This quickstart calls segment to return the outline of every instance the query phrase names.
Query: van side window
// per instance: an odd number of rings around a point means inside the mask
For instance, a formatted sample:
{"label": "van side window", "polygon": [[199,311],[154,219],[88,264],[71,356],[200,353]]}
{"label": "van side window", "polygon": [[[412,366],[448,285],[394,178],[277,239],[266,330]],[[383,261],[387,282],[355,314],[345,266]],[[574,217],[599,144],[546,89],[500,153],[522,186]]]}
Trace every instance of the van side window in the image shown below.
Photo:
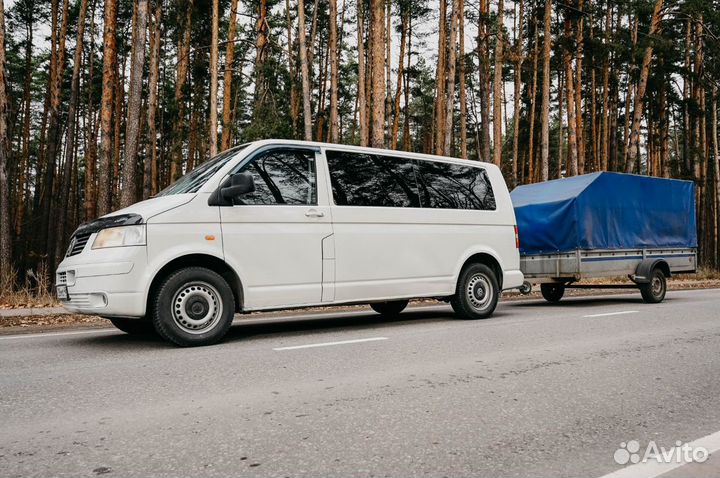
{"label": "van side window", "polygon": [[256,191],[243,197],[243,203],[247,205],[317,205],[315,154],[311,151],[287,150],[272,150],[260,154],[243,167],[240,171],[253,174]]}
{"label": "van side window", "polygon": [[336,151],[325,151],[329,169],[335,205],[346,206],[399,207],[419,207],[419,200],[412,159],[391,157],[359,153]]}
{"label": "van side window", "polygon": [[496,210],[496,204],[490,180],[485,170],[481,168],[447,163],[426,161],[419,160],[418,165],[418,180],[422,207],[433,208],[483,210]]}

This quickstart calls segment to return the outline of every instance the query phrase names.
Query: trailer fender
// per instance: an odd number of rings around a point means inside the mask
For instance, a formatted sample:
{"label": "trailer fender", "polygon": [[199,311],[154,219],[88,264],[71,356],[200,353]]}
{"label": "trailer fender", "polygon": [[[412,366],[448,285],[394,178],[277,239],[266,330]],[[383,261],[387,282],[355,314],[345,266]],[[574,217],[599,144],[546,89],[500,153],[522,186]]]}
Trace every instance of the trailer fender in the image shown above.
{"label": "trailer fender", "polygon": [[668,263],[662,258],[651,258],[642,260],[640,264],[637,267],[635,273],[631,278],[635,283],[642,284],[650,282],[651,278],[652,272],[656,267],[660,269],[666,277],[671,277],[670,270]]}

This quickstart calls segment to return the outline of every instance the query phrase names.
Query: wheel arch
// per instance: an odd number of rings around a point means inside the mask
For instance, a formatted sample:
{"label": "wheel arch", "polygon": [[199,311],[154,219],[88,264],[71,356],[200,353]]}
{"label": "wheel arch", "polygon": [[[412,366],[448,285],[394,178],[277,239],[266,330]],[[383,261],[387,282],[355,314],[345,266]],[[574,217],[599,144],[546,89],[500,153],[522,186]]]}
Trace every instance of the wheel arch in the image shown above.
{"label": "wheel arch", "polygon": [[666,278],[672,277],[669,265],[663,258],[652,258],[642,260],[636,269],[634,279],[635,283],[648,283],[651,279],[651,273],[655,268],[659,268],[663,273]]}
{"label": "wheel arch", "polygon": [[213,255],[198,253],[179,256],[171,260],[158,270],[151,281],[146,300],[146,310],[150,311],[151,302],[162,281],[171,274],[176,271],[188,267],[202,267],[213,271],[221,275],[227,282],[232,290],[236,306],[236,313],[242,310],[244,297],[242,283],[236,272],[223,260]]}
{"label": "wheel arch", "polygon": [[469,264],[474,263],[479,263],[487,265],[495,273],[500,291],[502,291],[504,275],[502,265],[496,256],[486,250],[473,253],[463,261],[455,276],[455,282],[457,282],[463,269]]}

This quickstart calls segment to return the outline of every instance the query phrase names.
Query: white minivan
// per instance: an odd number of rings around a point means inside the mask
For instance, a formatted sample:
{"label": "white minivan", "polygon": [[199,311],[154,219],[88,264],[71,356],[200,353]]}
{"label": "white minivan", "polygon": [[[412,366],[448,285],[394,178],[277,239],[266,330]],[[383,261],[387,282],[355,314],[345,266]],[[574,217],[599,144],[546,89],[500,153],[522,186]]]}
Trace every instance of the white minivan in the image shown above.
{"label": "white minivan", "polygon": [[108,317],[117,328],[129,333],[143,333],[153,329],[162,337],[183,347],[218,342],[227,332],[235,313],[310,306],[367,303],[377,312],[391,316],[401,312],[411,298],[436,298],[450,302],[458,316],[468,319],[486,318],[494,312],[501,290],[522,286],[515,218],[508,190],[499,169],[491,164],[426,155],[342,145],[283,140],[263,140],[231,148],[198,167],[154,197],[80,226],[74,234],[56,276],[57,295],[68,311]]}

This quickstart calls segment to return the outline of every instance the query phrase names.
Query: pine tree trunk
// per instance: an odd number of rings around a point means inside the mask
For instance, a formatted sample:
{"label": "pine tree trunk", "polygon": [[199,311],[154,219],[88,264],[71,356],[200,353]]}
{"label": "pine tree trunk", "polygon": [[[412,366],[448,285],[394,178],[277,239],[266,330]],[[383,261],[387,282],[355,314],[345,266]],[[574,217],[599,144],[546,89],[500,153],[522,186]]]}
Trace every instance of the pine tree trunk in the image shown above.
{"label": "pine tree trunk", "polygon": [[491,156],[490,135],[490,84],[489,45],[488,19],[489,15],[489,0],[480,0],[479,9],[478,48],[479,64],[478,73],[479,77],[480,101],[480,144],[479,159],[483,161],[490,161]]}
{"label": "pine tree trunk", "polygon": [[48,129],[47,146],[45,152],[45,165],[41,209],[42,213],[39,241],[47,255],[47,264],[50,269],[54,269],[54,239],[50,234],[55,228],[55,218],[52,212],[57,185],[55,181],[56,173],[56,166],[61,140],[60,109],[62,80],[65,63],[65,46],[67,34],[69,15],[69,0],[63,0],[63,14],[58,39],[56,67],[55,72],[50,74],[50,97],[48,117]]}
{"label": "pine tree trunk", "polygon": [[386,8],[385,19],[386,23],[385,36],[385,71],[386,75],[385,96],[385,106],[384,110],[385,116],[384,120],[388,133],[390,128],[390,117],[392,110],[392,8],[392,0],[386,0]]}
{"label": "pine tree trunk", "polygon": [[127,115],[125,139],[125,154],[122,171],[122,178],[123,182],[120,197],[120,207],[126,207],[137,201],[137,161],[141,124],[142,84],[143,71],[145,62],[145,43],[147,30],[148,0],[137,0],[136,7],[136,18],[132,38],[131,63],[127,109]]}
{"label": "pine tree trunk", "polygon": [[329,142],[334,143],[339,142],[339,126],[338,103],[338,75],[339,77],[337,17],[338,16],[337,5],[337,0],[329,0],[329,17],[330,27],[329,50],[328,52],[330,65],[330,89],[329,134]]}
{"label": "pine tree trunk", "polygon": [[503,73],[503,67],[504,61],[503,54],[504,0],[498,0],[497,29],[495,51],[495,59],[493,89],[493,161],[495,165],[501,166],[502,160],[502,147],[503,143],[502,136],[502,102],[501,98],[504,90]]}
{"label": "pine tree trunk", "polygon": [[400,51],[398,59],[398,68],[396,93],[394,97],[394,110],[391,137],[391,149],[397,150],[401,108],[401,99],[404,76],[404,61],[410,12],[405,9],[402,13],[401,26]]}
{"label": "pine tree trunk", "polygon": [[298,0],[298,16],[299,44],[300,64],[302,80],[303,114],[303,124],[304,138],[307,142],[312,140],[312,119],[310,99],[310,84],[307,49],[306,40],[305,11],[304,0]]}
{"label": "pine tree trunk", "polygon": [[219,24],[219,0],[212,0],[212,18],[210,56],[210,84],[209,113],[209,156],[213,157],[217,155],[217,148],[218,116],[217,112],[218,78]]}
{"label": "pine tree trunk", "polygon": [[576,42],[575,59],[575,86],[574,90],[575,96],[575,122],[576,120],[575,130],[577,138],[577,148],[578,170],[578,174],[584,174],[586,166],[585,151],[585,139],[583,119],[582,102],[583,41],[584,18],[583,5],[583,0],[579,0],[578,5],[579,15],[576,21],[576,34],[575,38]]}
{"label": "pine tree trunk", "polygon": [[[543,56],[543,75],[542,92],[541,115],[541,135],[540,142],[541,147],[540,170],[540,180],[544,181],[548,180],[549,170],[549,111],[550,89],[550,61],[551,39],[551,22],[552,4],[551,0],[545,0],[544,25]],[[572,76],[568,75],[567,82],[570,83]],[[571,103],[568,100],[568,109]]]}
{"label": "pine tree trunk", "polygon": [[[232,86],[234,59],[235,38],[237,29],[237,12],[238,0],[232,0],[231,2],[229,23],[228,28],[228,35],[225,56],[225,67],[223,77],[223,123],[221,143],[221,149],[225,150],[231,147],[232,141]],[[299,4],[302,4],[302,0],[299,0]]]}
{"label": "pine tree trunk", "polygon": [[562,116],[563,114],[563,107],[564,99],[563,92],[565,87],[564,84],[564,76],[562,72],[562,64],[558,70],[558,134],[557,171],[556,176],[558,180],[563,177],[563,154],[564,144],[563,139],[564,125]]}
{"label": "pine tree trunk", "polygon": [[8,135],[7,120],[8,108],[6,87],[7,81],[5,75],[6,67],[5,46],[5,28],[4,1],[0,0],[0,224],[3,224],[0,228],[0,292],[4,293],[9,291],[13,285],[8,281],[13,277],[12,254],[10,219],[10,195],[8,177],[8,152],[6,148],[8,141]]}
{"label": "pine tree trunk", "polygon": [[404,99],[404,113],[403,136],[403,149],[406,151],[411,151],[410,122],[409,112],[410,96],[410,74],[412,55],[412,38],[413,30],[412,17],[410,16],[408,20],[407,49],[407,68],[405,76]]}
{"label": "pine tree trunk", "polygon": [[372,68],[371,72],[372,94],[371,116],[372,122],[371,140],[370,145],[377,148],[382,148],[384,144],[385,77],[384,73],[385,59],[384,39],[385,35],[385,6],[383,0],[371,0],[370,4],[371,8],[371,22],[369,46],[370,48]]}
{"label": "pine tree trunk", "polygon": [[178,9],[178,28],[183,32],[178,45],[175,90],[174,95],[176,110],[176,115],[173,121],[173,127],[171,153],[170,183],[176,181],[182,174],[183,156],[182,147],[185,141],[186,121],[186,84],[188,74],[192,20],[193,0],[185,0],[184,9]]}
{"label": "pine tree trunk", "polygon": [[[88,0],[82,0],[78,17],[76,44],[73,60],[73,69],[71,81],[71,89],[69,101],[66,131],[65,150],[65,166],[61,175],[60,204],[65,205],[69,203],[69,193],[72,171],[72,163],[73,151],[77,141],[77,131],[76,122],[79,99],[80,68],[82,63],[85,23],[88,5]],[[58,214],[54,240],[55,250],[55,257],[60,257],[65,246],[66,224],[69,212],[67,207],[62,207]]]}
{"label": "pine tree trunk", "polygon": [[712,121],[711,126],[713,150],[713,184],[715,193],[714,198],[713,216],[714,220],[713,235],[713,246],[714,268],[720,267],[720,246],[719,242],[720,238],[720,149],[718,135],[718,87],[715,83],[712,88]]}
{"label": "pine tree trunk", "polygon": [[434,120],[433,124],[434,132],[433,142],[435,154],[442,154],[442,150],[444,142],[445,108],[447,72],[446,73],[447,53],[447,34],[446,30],[447,20],[447,0],[439,0],[438,41],[438,57],[436,69],[436,93],[434,107]]}
{"label": "pine tree trunk", "polygon": [[459,5],[459,41],[458,64],[460,114],[460,157],[464,159],[468,159],[467,138],[467,117],[468,113],[467,109],[466,84],[465,45],[464,39],[465,34],[464,25],[465,21],[464,8],[464,0],[460,0]]}
{"label": "pine tree trunk", "polygon": [[104,14],[103,53],[103,68],[102,91],[100,115],[100,128],[101,132],[98,171],[98,182],[97,215],[107,214],[111,208],[111,200],[112,182],[111,167],[112,157],[114,94],[115,90],[117,63],[117,46],[116,39],[118,4],[118,0],[106,0]]}
{"label": "pine tree trunk", "polygon": [[[533,41],[533,62],[531,90],[529,130],[528,149],[528,172],[527,181],[520,181],[533,183],[535,176],[534,172],[536,167],[535,148],[536,148],[535,141],[536,110],[537,104],[537,82],[539,51],[539,31],[536,18],[533,21],[534,28]],[[522,172],[525,172],[523,167]]]}
{"label": "pine tree trunk", "polygon": [[[565,80],[567,96],[567,114],[568,136],[568,141],[567,172],[568,176],[576,176],[578,172],[577,132],[576,112],[575,101],[575,90],[574,73],[572,63],[572,55],[566,47],[563,52],[563,63],[565,70]],[[568,40],[571,38],[571,23],[569,18],[565,18],[565,35]]]}
{"label": "pine tree trunk", "polygon": [[18,238],[22,237],[26,203],[28,198],[27,191],[28,170],[30,160],[31,106],[31,92],[33,75],[32,62],[33,58],[32,54],[33,48],[33,20],[30,16],[26,29],[25,62],[25,76],[23,86],[23,121],[21,155],[20,174],[21,174],[18,186],[18,197],[15,224],[15,233]]}
{"label": "pine tree trunk", "polygon": [[150,49],[147,110],[147,148],[144,165],[143,200],[158,192],[158,177],[157,137],[156,114],[158,103],[159,57],[161,44],[162,14],[162,0],[156,0],[154,19],[150,33]]}
{"label": "pine tree trunk", "polygon": [[659,155],[660,169],[659,173],[662,177],[669,178],[670,174],[669,141],[669,124],[668,115],[666,110],[667,106],[667,81],[663,79],[660,86],[658,95],[659,99],[658,109],[659,145],[660,150]]}
{"label": "pine tree trunk", "polygon": [[608,8],[605,25],[604,44],[604,55],[602,75],[602,89],[603,93],[602,104],[602,115],[600,139],[600,168],[603,172],[609,170],[610,164],[610,116],[612,112],[610,106],[610,95],[609,70],[611,54],[609,50],[610,37],[613,26],[613,8]]}
{"label": "pine tree trunk", "polygon": [[112,205],[111,209],[116,209],[119,205],[120,170],[121,156],[121,132],[122,120],[125,116],[124,108],[125,104],[124,101],[125,93],[124,89],[127,54],[124,54],[116,72],[115,79],[115,106],[114,113],[115,117],[114,126],[113,149],[113,170],[111,178],[112,184],[112,193],[111,195]]}
{"label": "pine tree trunk", "polygon": [[267,111],[266,105],[268,100],[267,96],[269,89],[267,76],[265,68],[270,52],[269,38],[268,7],[267,0],[259,0],[258,9],[258,17],[255,27],[256,43],[255,72],[255,97],[253,115],[255,119],[260,119]]}
{"label": "pine tree trunk", "polygon": [[[640,77],[634,103],[634,110],[628,145],[628,153],[625,166],[625,173],[632,173],[634,169],[637,156],[638,143],[643,109],[643,101],[647,85],[653,49],[651,44],[646,47],[640,72]],[[657,0],[654,7],[648,36],[652,37],[659,30],[662,17],[662,12],[663,0]]]}
{"label": "pine tree trunk", "polygon": [[445,101],[444,127],[443,128],[444,135],[440,155],[450,155],[453,136],[453,119],[455,100],[455,80],[457,53],[457,39],[460,20],[459,14],[461,0],[453,0],[451,16],[450,33],[448,47],[448,60],[446,86],[447,91]]}
{"label": "pine tree trunk", "polygon": [[524,26],[524,0],[519,0],[519,16],[515,29],[517,36],[513,53],[515,57],[514,68],[514,84],[513,107],[513,149],[511,179],[511,187],[515,187],[518,183],[519,147],[520,107],[520,103],[523,56],[522,45],[523,47],[523,38],[522,34]]}

